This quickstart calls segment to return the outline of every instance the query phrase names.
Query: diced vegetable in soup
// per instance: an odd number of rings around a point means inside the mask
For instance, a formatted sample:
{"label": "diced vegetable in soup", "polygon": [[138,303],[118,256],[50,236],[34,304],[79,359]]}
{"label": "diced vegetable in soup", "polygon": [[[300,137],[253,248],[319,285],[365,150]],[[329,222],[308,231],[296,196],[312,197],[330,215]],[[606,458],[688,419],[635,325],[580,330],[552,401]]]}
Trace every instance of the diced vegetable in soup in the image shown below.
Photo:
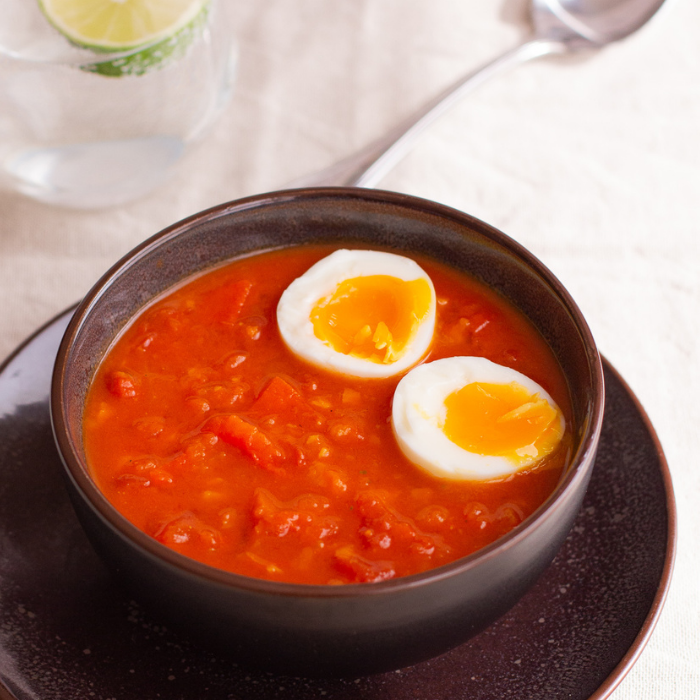
{"label": "diced vegetable in soup", "polygon": [[374,582],[424,571],[469,555],[512,530],[548,499],[566,467],[571,440],[570,407],[565,380],[547,344],[516,309],[476,280],[429,259],[366,251],[335,251],[327,246],[307,246],[249,256],[198,276],[156,300],[135,318],[110,349],[92,381],[84,416],[84,443],[93,478],[115,508],[144,532],[178,552],[215,567],[248,576],[308,584]]}

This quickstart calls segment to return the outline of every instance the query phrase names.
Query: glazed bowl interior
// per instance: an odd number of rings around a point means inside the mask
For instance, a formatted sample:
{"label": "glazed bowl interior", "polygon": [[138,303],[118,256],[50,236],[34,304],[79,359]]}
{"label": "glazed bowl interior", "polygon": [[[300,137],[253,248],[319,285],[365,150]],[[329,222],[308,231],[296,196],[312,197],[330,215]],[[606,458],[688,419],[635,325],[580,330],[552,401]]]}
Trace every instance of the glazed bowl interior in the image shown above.
{"label": "glazed bowl interior", "polygon": [[[247,646],[256,647],[255,625],[278,642],[259,641],[263,667],[283,644],[302,644],[294,635],[294,626],[309,626],[320,674],[362,673],[402,666],[443,651],[466,639],[508,609],[551,560],[573,521],[590,473],[602,419],[603,389],[600,359],[585,321],[564,288],[536,258],[503,234],[477,219],[434,203],[399,194],[355,189],[323,188],[261,195],[216,207],[166,229],[130,253],[98,282],[76,311],[59,350],[52,390],[52,418],[57,444],[66,467],[69,492],[88,534],[113,569],[127,571],[126,582],[152,600],[161,599],[158,577],[171,578],[195,593],[169,607],[193,607],[192,620],[219,614],[222,599],[234,589],[254,598],[226,602]],[[322,243],[379,248],[424,255],[471,274],[499,292],[526,315],[548,343],[564,372],[571,396],[574,431],[572,464],[554,493],[537,512],[507,536],[471,556],[435,570],[383,583],[342,586],[310,586],[255,580],[211,568],[173,552],[130,525],[105,499],[91,480],[82,441],[83,408],[92,377],[119,331],[152,299],[192,275],[230,259],[272,249]],[[453,613],[444,603],[407,621],[404,609],[414,591],[434,585],[451,586],[448,597],[457,604],[464,583],[448,583],[472,569],[470,586],[486,589],[509,567],[508,556],[518,561],[521,581],[504,590],[487,610],[475,614],[476,600],[463,608],[460,625],[448,622]],[[367,641],[368,650],[360,650],[365,632],[371,638],[373,619],[386,628],[375,635],[384,648],[396,645],[380,662],[372,662],[378,651]],[[436,618],[435,633],[420,647],[420,635],[406,630],[432,616]],[[325,644],[332,648],[327,655],[356,654],[359,663],[333,665],[318,649]],[[353,598],[377,598],[376,608],[366,613],[351,605]],[[335,648],[335,636],[352,633],[352,614],[360,636]],[[295,669],[305,651],[290,655],[281,668]],[[533,548],[515,552],[528,537],[536,541],[539,529],[541,541]],[[257,606],[270,610],[268,618],[242,608]],[[344,601],[342,611],[327,607],[335,601]],[[144,560],[128,573],[132,559]],[[521,558],[533,557],[522,569]],[[209,589],[196,594],[197,586]],[[178,587],[165,583],[167,591]]]}

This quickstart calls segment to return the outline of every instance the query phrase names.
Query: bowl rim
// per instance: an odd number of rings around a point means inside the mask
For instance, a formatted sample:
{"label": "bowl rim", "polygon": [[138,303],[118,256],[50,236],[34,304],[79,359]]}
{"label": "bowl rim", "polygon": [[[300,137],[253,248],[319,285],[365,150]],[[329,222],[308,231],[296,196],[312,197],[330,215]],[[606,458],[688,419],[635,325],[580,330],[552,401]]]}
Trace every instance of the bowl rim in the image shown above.
{"label": "bowl rim", "polygon": [[[467,570],[494,559],[503,552],[516,546],[544,522],[553,517],[554,505],[580,487],[592,468],[602,426],[604,406],[604,384],[602,362],[590,329],[581,311],[565,287],[537,257],[511,237],[474,216],[439,203],[410,195],[388,191],[349,187],[312,187],[265,193],[223,203],[197,213],[168,226],[145,240],[123,256],[102,275],[78,305],[64,333],[54,365],[50,398],[51,424],[65,474],[98,516],[112,531],[150,557],[157,559],[187,575],[206,580],[212,584],[260,594],[274,594],[278,596],[332,599],[387,595],[399,590],[415,589],[460,575]],[[469,555],[423,572],[373,583],[351,583],[340,585],[295,583],[255,578],[212,567],[169,548],[140,530],[116,510],[89,476],[87,468],[75,451],[63,410],[63,401],[67,363],[74,343],[98,300],[108,292],[113,281],[153,250],[194,227],[243,211],[294,201],[330,197],[342,200],[359,200],[392,205],[451,220],[506,248],[539,276],[557,296],[575,323],[584,346],[594,398],[578,448],[572,456],[571,466],[550,495],[532,514],[510,532]]]}

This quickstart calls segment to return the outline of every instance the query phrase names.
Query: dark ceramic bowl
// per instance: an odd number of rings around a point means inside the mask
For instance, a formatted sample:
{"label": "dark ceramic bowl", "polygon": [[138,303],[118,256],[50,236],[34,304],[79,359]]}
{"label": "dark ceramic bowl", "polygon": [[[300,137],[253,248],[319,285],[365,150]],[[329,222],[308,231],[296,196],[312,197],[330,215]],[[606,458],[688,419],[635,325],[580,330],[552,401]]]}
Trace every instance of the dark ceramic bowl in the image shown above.
{"label": "dark ceramic bowl", "polygon": [[[399,194],[359,189],[308,189],[262,195],[218,206],[165,229],[127,255],[98,282],[76,311],[64,337],[55,366],[51,403],[53,427],[75,509],[96,550],[137,599],[154,608],[166,619],[197,634],[242,662],[295,675],[357,676],[406,666],[439,654],[467,640],[506,612],[528,589],[553,558],[568,533],[583,498],[592,468],[602,421],[604,391],[600,359],[586,323],[565,289],[537,259],[508,237],[473,217],[434,203]],[[191,274],[240,255],[277,247],[320,242],[361,244],[424,254],[471,273],[502,293],[528,316],[551,346],[567,378],[572,398],[575,431],[573,461],[554,494],[529,518],[509,534],[475,554],[428,572],[378,583],[329,586],[280,583],[244,577],[213,568],[180,555],[133,527],[109,504],[90,478],[83,450],[81,424],[84,401],[93,374],[116,335],[144,304]]]}

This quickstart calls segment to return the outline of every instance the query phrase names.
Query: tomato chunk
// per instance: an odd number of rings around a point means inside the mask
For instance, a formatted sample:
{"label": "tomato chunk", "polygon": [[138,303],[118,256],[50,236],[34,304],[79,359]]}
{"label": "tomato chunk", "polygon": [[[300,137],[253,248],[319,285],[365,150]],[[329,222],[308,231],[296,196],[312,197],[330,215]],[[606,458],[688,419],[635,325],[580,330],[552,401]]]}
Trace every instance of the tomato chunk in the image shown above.
{"label": "tomato chunk", "polygon": [[445,549],[442,539],[438,536],[433,536],[423,533],[411,519],[401,515],[387,504],[381,493],[368,491],[359,493],[356,502],[362,518],[362,526],[360,530],[360,534],[368,548],[375,551],[399,548],[422,557],[430,557],[438,548]]}
{"label": "tomato chunk", "polygon": [[255,463],[266,469],[273,471],[280,471],[280,464],[284,459],[284,454],[278,446],[259,428],[235,414],[215,416],[206,423],[203,429],[214,433],[225,442],[236,447],[253,459]]}
{"label": "tomato chunk", "polygon": [[268,383],[253,404],[252,411],[255,415],[267,416],[274,415],[281,416],[286,422],[295,423],[307,429],[319,428],[323,423],[322,417],[306,401],[300,392],[281,377],[275,376]]}
{"label": "tomato chunk", "polygon": [[391,562],[379,560],[375,561],[369,559],[359,554],[350,546],[345,546],[336,550],[334,556],[337,565],[340,570],[349,575],[357,582],[376,582],[393,578],[396,574],[393,564]]}
{"label": "tomato chunk", "polygon": [[220,534],[214,529],[208,526],[190,511],[184,511],[161,525],[154,535],[155,539],[170,546],[184,545],[200,543],[209,549],[213,549],[219,544]]}
{"label": "tomato chunk", "polygon": [[303,494],[289,502],[281,502],[265,489],[257,488],[254,495],[253,518],[256,523],[256,530],[258,534],[282,537],[292,532],[299,533],[303,539],[316,543],[335,534],[338,529],[337,519],[324,513],[330,506],[329,499],[323,496],[311,494]]}
{"label": "tomato chunk", "polygon": [[249,280],[236,280],[224,286],[222,290],[222,295],[226,300],[227,307],[222,314],[221,320],[226,323],[231,323],[237,321],[254,285]]}
{"label": "tomato chunk", "polygon": [[255,491],[254,497],[253,516],[256,523],[256,530],[261,533],[284,538],[290,531],[296,531],[300,528],[298,523],[300,514],[294,510],[286,509],[265,489],[259,488]]}
{"label": "tomato chunk", "polygon": [[107,387],[110,393],[119,398],[134,398],[137,394],[137,387],[135,378],[129,373],[122,371],[113,371],[107,378]]}

